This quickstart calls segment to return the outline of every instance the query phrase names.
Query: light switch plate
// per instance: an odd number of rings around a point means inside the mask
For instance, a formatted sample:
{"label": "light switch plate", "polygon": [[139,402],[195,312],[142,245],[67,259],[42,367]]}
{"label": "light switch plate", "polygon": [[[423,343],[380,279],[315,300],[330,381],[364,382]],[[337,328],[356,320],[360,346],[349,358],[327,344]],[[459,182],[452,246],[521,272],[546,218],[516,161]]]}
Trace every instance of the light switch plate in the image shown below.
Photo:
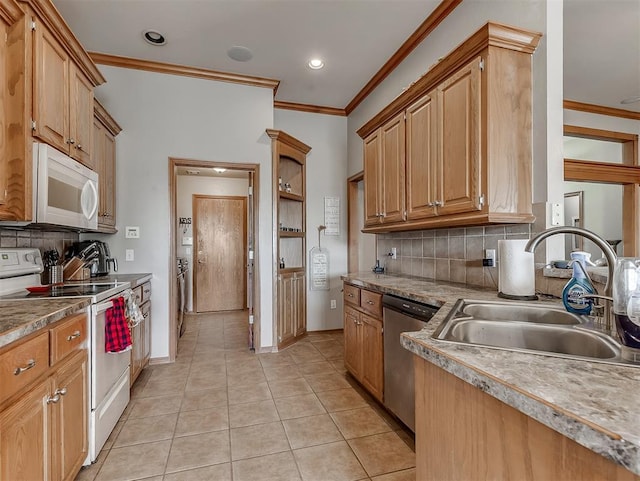
{"label": "light switch plate", "polygon": [[125,254],[125,261],[134,261],[134,250],[132,249],[126,249]]}
{"label": "light switch plate", "polygon": [[193,238],[191,237],[183,236],[182,239],[182,245],[184,246],[193,245]]}
{"label": "light switch plate", "polygon": [[126,226],[125,229],[125,238],[139,238],[140,236],[140,230],[138,226]]}

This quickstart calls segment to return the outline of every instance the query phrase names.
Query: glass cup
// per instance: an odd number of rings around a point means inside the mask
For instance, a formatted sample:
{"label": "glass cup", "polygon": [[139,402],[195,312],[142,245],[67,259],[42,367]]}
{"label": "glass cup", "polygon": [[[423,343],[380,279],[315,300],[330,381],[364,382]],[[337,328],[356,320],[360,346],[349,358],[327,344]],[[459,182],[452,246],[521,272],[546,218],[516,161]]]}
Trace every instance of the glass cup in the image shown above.
{"label": "glass cup", "polygon": [[613,283],[613,309],[617,332],[623,347],[623,358],[636,362],[640,362],[640,259],[634,258],[619,257],[616,261]]}

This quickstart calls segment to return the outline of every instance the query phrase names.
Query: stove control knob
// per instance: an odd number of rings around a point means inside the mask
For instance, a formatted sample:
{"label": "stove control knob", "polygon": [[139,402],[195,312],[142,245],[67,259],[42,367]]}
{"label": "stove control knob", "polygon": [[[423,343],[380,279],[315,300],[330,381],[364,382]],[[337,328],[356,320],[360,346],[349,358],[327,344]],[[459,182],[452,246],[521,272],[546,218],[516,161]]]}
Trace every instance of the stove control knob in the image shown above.
{"label": "stove control knob", "polygon": [[35,255],[30,253],[26,253],[28,254],[25,254],[25,259],[26,261],[31,263],[35,263]]}

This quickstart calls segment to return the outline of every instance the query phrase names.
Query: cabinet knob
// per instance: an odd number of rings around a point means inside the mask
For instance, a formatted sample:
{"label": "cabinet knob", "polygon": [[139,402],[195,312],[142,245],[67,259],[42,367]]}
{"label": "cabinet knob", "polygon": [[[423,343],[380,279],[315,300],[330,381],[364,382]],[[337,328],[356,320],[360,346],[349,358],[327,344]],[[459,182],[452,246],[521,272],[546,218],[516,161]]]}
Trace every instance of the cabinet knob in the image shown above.
{"label": "cabinet knob", "polygon": [[64,387],[60,389],[58,389],[54,392],[54,396],[58,395],[61,396],[65,396],[67,393],[67,389],[68,388]]}
{"label": "cabinet knob", "polygon": [[76,147],[76,148],[80,150],[82,149],[82,145],[81,144],[77,144]]}
{"label": "cabinet knob", "polygon": [[36,366],[36,361],[32,359],[30,360],[29,360],[25,366],[21,367],[17,367],[14,371],[14,375],[20,375],[21,373],[31,369]]}
{"label": "cabinet knob", "polygon": [[46,401],[48,405],[49,404],[54,404],[59,402],[60,400],[60,395],[58,394],[56,394],[53,396],[48,397]]}
{"label": "cabinet knob", "polygon": [[67,141],[67,143],[72,144],[76,143],[75,142],[75,139],[71,138],[70,137]]}
{"label": "cabinet knob", "polygon": [[350,293],[346,296],[353,298],[354,297],[352,293]]}
{"label": "cabinet knob", "polygon": [[443,206],[445,204],[441,201],[435,201],[434,204],[434,206],[439,207]]}
{"label": "cabinet knob", "polygon": [[375,303],[372,301],[368,300],[367,303],[368,305],[372,305]]}

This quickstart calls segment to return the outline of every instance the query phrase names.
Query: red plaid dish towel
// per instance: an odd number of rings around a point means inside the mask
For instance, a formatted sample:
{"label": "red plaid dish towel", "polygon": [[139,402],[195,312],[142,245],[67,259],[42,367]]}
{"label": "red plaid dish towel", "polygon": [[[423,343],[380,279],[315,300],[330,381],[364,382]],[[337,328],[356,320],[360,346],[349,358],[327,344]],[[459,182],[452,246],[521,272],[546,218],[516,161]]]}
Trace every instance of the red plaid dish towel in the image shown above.
{"label": "red plaid dish towel", "polygon": [[121,352],[129,348],[132,344],[130,332],[125,314],[125,302],[124,297],[119,297],[112,300],[113,306],[105,311],[106,318],[105,327],[105,348],[106,352],[116,353]]}

